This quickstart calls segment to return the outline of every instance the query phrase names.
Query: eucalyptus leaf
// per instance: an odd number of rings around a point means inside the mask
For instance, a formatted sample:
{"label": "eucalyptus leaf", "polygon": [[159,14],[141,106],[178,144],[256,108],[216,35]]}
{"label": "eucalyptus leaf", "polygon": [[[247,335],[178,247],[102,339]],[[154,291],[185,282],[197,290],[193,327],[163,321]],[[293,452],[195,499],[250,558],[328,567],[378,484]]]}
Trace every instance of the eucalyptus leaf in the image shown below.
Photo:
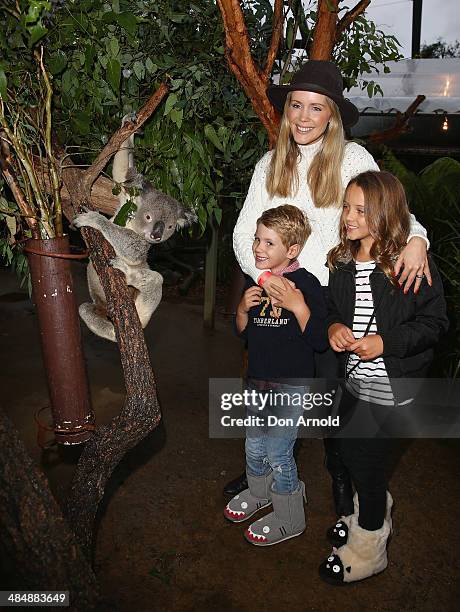
{"label": "eucalyptus leaf", "polygon": [[124,228],[129,219],[132,219],[137,211],[137,207],[136,203],[132,200],[128,199],[123,205],[118,212],[113,220],[113,223]]}
{"label": "eucalyptus leaf", "polygon": [[176,103],[177,101],[177,95],[174,93],[170,93],[172,94],[169,94],[166,100],[164,112],[164,116],[168,115]]}
{"label": "eucalyptus leaf", "polygon": [[46,35],[48,31],[48,29],[40,23],[39,23],[29,28],[29,47],[31,47]]}
{"label": "eucalyptus leaf", "polygon": [[51,56],[47,63],[50,73],[54,76],[62,72],[67,65],[67,56],[62,50],[58,50],[53,56]]}
{"label": "eucalyptus leaf", "polygon": [[107,79],[114,92],[118,94],[120,84],[121,72],[121,66],[118,60],[114,58],[110,58],[107,63]]}
{"label": "eucalyptus leaf", "polygon": [[143,63],[139,61],[135,61],[133,65],[133,70],[135,74],[137,79],[140,81],[142,81],[145,75],[145,69]]}
{"label": "eucalyptus leaf", "polygon": [[224,151],[223,147],[213,126],[209,124],[207,124],[204,129],[204,132],[209,141],[220,151],[222,152]]}
{"label": "eucalyptus leaf", "polygon": [[137,25],[137,18],[133,13],[129,12],[124,12],[117,15],[116,19],[121,26],[132,36],[136,35]]}
{"label": "eucalyptus leaf", "polygon": [[0,96],[3,100],[7,100],[7,79],[4,71],[2,67],[0,65]]}
{"label": "eucalyptus leaf", "polygon": [[87,72],[91,72],[96,55],[96,49],[91,45],[89,44],[85,46],[85,52],[84,50],[85,58],[85,68]]}

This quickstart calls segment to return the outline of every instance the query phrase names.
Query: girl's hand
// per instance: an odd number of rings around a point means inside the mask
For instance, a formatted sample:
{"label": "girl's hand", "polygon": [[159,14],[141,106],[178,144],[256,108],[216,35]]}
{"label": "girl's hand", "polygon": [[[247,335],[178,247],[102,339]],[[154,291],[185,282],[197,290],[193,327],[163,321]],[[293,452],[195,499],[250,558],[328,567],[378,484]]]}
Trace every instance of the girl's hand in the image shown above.
{"label": "girl's hand", "polygon": [[343,352],[346,350],[350,350],[349,348],[350,344],[355,342],[356,340],[352,332],[352,330],[343,324],[339,323],[336,323],[331,325],[328,329],[328,336],[330,345],[333,350],[337,352]]}
{"label": "girl's hand", "polygon": [[294,313],[299,312],[300,310],[304,311],[307,307],[309,315],[309,308],[305,303],[304,297],[301,291],[296,288],[295,284],[288,280],[281,277],[277,277],[282,281],[282,285],[281,289],[278,285],[272,287],[271,292],[272,303],[276,307],[282,307]]}
{"label": "girl's hand", "polygon": [[355,353],[361,360],[365,361],[372,360],[383,354],[383,338],[377,334],[375,335],[367,335],[348,346],[348,350]]}
{"label": "girl's hand", "polygon": [[403,267],[399,282],[401,287],[405,282],[404,293],[407,293],[415,280],[414,289],[414,293],[417,293],[423,278],[424,273],[430,286],[432,285],[432,281],[427,256],[427,248],[426,241],[419,237],[413,237],[402,251],[395,265],[394,272],[397,277]]}
{"label": "girl's hand", "polygon": [[237,314],[247,314],[252,307],[260,304],[260,298],[262,294],[262,288],[256,286],[252,286],[245,291],[239,304],[237,310]]}

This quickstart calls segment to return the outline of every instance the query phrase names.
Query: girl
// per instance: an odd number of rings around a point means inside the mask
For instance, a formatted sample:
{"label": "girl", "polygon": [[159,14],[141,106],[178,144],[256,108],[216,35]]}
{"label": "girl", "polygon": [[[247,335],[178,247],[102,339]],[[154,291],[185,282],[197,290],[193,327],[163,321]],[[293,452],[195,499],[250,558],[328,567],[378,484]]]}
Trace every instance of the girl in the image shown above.
{"label": "girl", "polygon": [[[273,104],[282,114],[278,141],[274,150],[268,152],[256,166],[246,200],[234,229],[234,250],[239,264],[243,271],[262,285],[271,298],[280,298],[283,289],[280,278],[266,274],[261,280],[261,272],[255,267],[252,254],[253,228],[264,210],[281,205],[289,195],[289,202],[297,206],[306,213],[313,231],[299,258],[299,263],[318,278],[325,292],[328,280],[325,263],[328,251],[338,242],[338,227],[344,188],[352,177],[366,170],[378,170],[376,163],[368,152],[356,143],[344,141],[344,129],[357,123],[359,116],[357,108],[343,96],[343,83],[339,70],[332,62],[310,59],[293,77],[290,85],[271,85],[266,93]],[[415,291],[420,285],[420,276],[424,273],[430,279],[426,255],[427,246],[425,229],[412,218],[408,245],[403,249],[395,267],[396,274],[404,267],[400,279],[407,292],[415,279]],[[326,465],[333,478],[333,491],[337,515],[348,514],[353,511],[351,483],[333,445],[334,440],[327,440]],[[316,356],[316,377],[336,378],[337,363],[333,352],[329,350]],[[225,487],[224,492],[232,496],[248,486],[243,475]]]}
{"label": "girl", "polygon": [[[435,266],[431,259],[432,286],[419,274],[421,283],[415,293],[408,295],[399,289],[399,284],[393,273],[394,265],[406,243],[410,228],[410,215],[402,184],[390,173],[368,171],[352,179],[346,189],[340,226],[340,244],[329,252],[328,261],[330,271],[328,305],[328,334],[331,348],[341,355],[345,364],[346,382],[339,413],[353,406],[356,413],[366,411],[385,412],[387,406],[407,404],[409,397],[402,395],[401,385],[392,385],[392,379],[404,377],[413,378],[425,376],[433,354],[433,348],[448,325],[441,281]],[[390,448],[390,440],[385,438],[341,438],[339,454],[351,477],[357,491],[353,514],[343,518],[327,534],[336,547],[319,569],[321,578],[333,584],[358,581],[384,570],[387,565],[386,543],[391,530],[391,496],[386,489],[385,467]]]}

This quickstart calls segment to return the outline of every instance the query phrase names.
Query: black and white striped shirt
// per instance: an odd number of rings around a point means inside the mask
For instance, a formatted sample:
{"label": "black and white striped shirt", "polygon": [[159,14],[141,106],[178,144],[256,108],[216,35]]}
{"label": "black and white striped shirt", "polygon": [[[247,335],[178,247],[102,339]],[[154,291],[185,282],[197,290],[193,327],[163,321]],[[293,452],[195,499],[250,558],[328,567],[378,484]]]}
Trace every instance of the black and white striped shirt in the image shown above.
{"label": "black and white striped shirt", "polygon": [[[354,353],[350,353],[347,362],[347,388],[355,396],[366,401],[384,405],[394,405],[394,398],[385,365],[382,357],[378,357],[371,361],[363,361]],[[356,262],[356,291],[355,306],[352,329],[354,337],[358,339],[363,337],[374,309],[373,299],[369,277],[375,267],[375,261]],[[374,317],[367,335],[374,335],[378,333]]]}

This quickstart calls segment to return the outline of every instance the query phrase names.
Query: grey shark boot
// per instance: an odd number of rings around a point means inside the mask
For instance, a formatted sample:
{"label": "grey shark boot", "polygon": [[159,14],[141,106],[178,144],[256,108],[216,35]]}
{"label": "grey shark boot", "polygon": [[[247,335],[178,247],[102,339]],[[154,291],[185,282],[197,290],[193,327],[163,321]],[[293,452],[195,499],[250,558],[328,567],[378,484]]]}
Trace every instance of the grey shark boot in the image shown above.
{"label": "grey shark boot", "polygon": [[236,523],[245,521],[252,516],[259,510],[268,506],[272,503],[271,498],[271,485],[273,481],[273,472],[271,471],[266,475],[258,477],[247,474],[248,484],[248,488],[232,498],[226,506],[224,510],[224,516],[229,520]]}
{"label": "grey shark boot", "polygon": [[304,483],[299,480],[299,486],[297,490],[289,494],[280,494],[275,492],[272,487],[271,494],[271,498],[273,506],[273,512],[258,520],[251,524],[245,532],[244,535],[248,542],[257,546],[267,546],[277,544],[283,541],[297,536],[301,534],[305,531],[306,525],[304,506],[304,499],[306,503],[305,487]]}

